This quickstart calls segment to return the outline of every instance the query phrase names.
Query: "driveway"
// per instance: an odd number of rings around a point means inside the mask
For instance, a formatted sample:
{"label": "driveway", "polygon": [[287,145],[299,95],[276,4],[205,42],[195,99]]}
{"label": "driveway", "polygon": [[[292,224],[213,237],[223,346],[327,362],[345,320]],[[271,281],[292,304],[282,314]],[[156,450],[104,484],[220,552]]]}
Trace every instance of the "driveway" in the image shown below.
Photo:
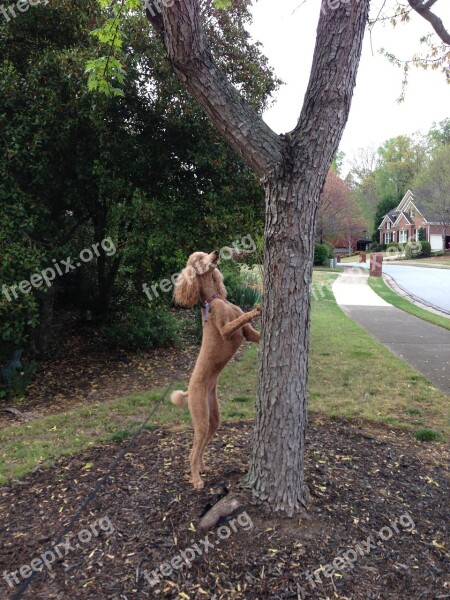
{"label": "driveway", "polygon": [[[388,274],[404,290],[409,294],[422,301],[450,313],[450,269],[442,269],[391,264],[385,262],[383,265],[383,273]],[[348,263],[349,266],[363,266],[369,269],[369,260],[366,264]],[[347,266],[347,264],[341,263],[343,265]]]}

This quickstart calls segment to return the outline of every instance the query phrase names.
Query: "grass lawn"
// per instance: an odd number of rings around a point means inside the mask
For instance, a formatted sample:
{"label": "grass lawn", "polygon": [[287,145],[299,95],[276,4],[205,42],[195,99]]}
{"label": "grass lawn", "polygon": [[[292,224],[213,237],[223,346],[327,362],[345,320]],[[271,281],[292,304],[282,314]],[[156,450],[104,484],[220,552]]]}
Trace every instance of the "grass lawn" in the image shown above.
{"label": "grass lawn", "polygon": [[[377,342],[358,325],[349,319],[336,304],[328,285],[338,274],[323,272],[314,274],[314,285],[324,289],[313,302],[309,392],[310,410],[326,416],[373,420],[414,431],[421,428],[435,429],[450,439],[450,400],[424,378]],[[11,478],[19,478],[42,464],[48,464],[57,456],[80,452],[104,440],[127,438],[135,432],[163,391],[162,390],[136,394],[110,403],[96,404],[27,423],[15,425],[0,431],[0,484]],[[220,395],[223,400],[222,415],[224,420],[252,419],[255,394],[258,346],[252,345],[223,373],[220,384]],[[166,400],[149,425],[150,429],[161,424],[184,428],[190,425],[189,411],[179,409]]]}
{"label": "grass lawn", "polygon": [[[359,255],[355,255],[351,256],[342,256],[339,264],[351,262],[359,262]],[[367,254],[367,260],[369,260],[369,254]]]}
{"label": "grass lawn", "polygon": [[[443,256],[434,256],[427,258],[421,258],[409,260],[405,260],[400,257],[401,264],[407,265],[422,266],[438,265],[444,268],[450,268],[450,254]],[[346,256],[342,257],[340,264],[344,263],[353,262],[359,262],[359,256],[355,255],[350,257]],[[381,252],[384,258],[391,258],[395,255],[391,252]],[[369,265],[370,259],[370,253],[366,253],[367,265]]]}
{"label": "grass lawn", "polygon": [[417,266],[438,265],[445,268],[450,268],[450,253],[445,256],[437,256],[426,258],[422,258],[404,261],[405,264],[409,264]]}
{"label": "grass lawn", "polygon": [[371,288],[381,297],[387,302],[400,309],[424,320],[450,330],[450,318],[438,315],[431,312],[416,305],[389,288],[381,277],[369,277],[368,282]]}

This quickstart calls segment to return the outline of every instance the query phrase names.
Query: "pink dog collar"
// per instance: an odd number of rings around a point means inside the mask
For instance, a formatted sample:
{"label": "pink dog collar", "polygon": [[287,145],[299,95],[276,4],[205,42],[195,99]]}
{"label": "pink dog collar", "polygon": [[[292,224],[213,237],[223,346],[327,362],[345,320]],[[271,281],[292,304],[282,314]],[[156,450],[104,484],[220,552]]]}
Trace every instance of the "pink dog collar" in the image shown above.
{"label": "pink dog collar", "polygon": [[205,322],[207,322],[209,318],[210,303],[211,304],[215,299],[219,299],[222,297],[218,294],[215,294],[209,298],[205,301],[200,301],[201,306],[205,309]]}

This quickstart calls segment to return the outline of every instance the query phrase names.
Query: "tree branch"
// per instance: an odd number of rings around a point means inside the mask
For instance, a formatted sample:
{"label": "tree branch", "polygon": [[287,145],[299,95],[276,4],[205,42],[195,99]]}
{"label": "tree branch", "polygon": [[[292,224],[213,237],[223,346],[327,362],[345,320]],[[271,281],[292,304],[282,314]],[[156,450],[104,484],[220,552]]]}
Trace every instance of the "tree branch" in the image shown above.
{"label": "tree branch", "polygon": [[[333,158],[334,149],[338,147],[348,117],[360,59],[365,27],[368,21],[369,0],[362,0],[341,5],[333,10],[323,9],[321,13],[317,30],[316,43],[310,77],[301,114],[297,126],[289,135],[293,138],[295,146],[295,156],[305,168],[313,173],[320,163],[322,169],[327,169]],[[314,131],[310,131],[311,123],[321,124]],[[321,155],[326,155],[326,161],[319,160]],[[327,173],[323,173],[324,181]]]}
{"label": "tree branch", "polygon": [[445,44],[450,45],[450,33],[446,29],[441,19],[434,13],[430,10],[437,0],[430,0],[424,4],[422,0],[408,0],[410,7],[431,24],[436,33]]}
{"label": "tree branch", "polygon": [[265,124],[261,117],[242,97],[215,62],[202,27],[198,0],[182,0],[169,7],[161,6],[161,15],[147,8],[146,16],[164,40],[169,59],[176,73],[186,86],[191,94],[198,102],[219,131],[247,163],[262,177],[270,176],[283,161],[283,140],[269,126]]}

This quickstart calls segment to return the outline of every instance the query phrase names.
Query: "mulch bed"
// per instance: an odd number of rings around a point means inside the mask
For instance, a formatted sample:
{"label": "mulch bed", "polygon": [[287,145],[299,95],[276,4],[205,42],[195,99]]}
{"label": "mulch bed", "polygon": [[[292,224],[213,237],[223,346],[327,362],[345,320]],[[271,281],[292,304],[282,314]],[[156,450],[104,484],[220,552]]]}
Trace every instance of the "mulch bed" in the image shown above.
{"label": "mulch bed", "polygon": [[[438,444],[422,445],[405,433],[362,423],[358,424],[312,417],[309,429],[306,476],[313,496],[308,519],[265,518],[254,506],[237,521],[221,523],[226,529],[209,531],[208,552],[201,542],[207,534],[194,531],[199,519],[245,472],[251,444],[252,427],[251,423],[224,424],[212,444],[206,458],[213,471],[205,476],[207,487],[200,493],[190,489],[186,465],[193,433],[158,429],[143,432],[110,479],[67,536],[73,549],[34,579],[24,598],[45,599],[126,599],[142,598],[233,599],[300,598],[369,600],[382,599],[450,599],[450,556],[449,551],[450,489],[448,448]],[[52,468],[42,469],[10,487],[0,488],[0,573],[15,571],[52,548],[56,536],[110,466],[115,456],[124,448],[124,443],[108,443],[77,456],[61,458]],[[202,552],[189,567],[185,564],[153,586],[144,577],[195,544]],[[347,552],[350,563],[330,577],[319,571],[321,583],[308,575]],[[96,530],[89,541],[77,536],[101,518],[115,529]],[[10,598],[14,590],[0,580],[0,598]],[[374,546],[362,557],[357,546],[363,546],[371,535]]]}

